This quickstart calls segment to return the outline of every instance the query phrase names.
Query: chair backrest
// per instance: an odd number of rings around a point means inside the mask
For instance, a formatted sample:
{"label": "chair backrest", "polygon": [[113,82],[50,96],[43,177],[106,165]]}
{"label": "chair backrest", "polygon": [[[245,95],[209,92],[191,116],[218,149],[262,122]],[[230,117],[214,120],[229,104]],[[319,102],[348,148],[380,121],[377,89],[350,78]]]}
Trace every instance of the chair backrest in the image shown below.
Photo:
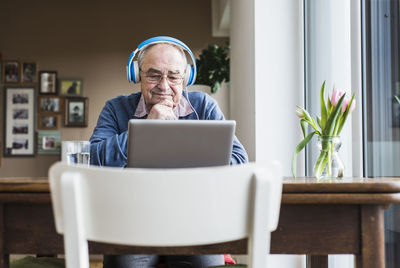
{"label": "chair backrest", "polygon": [[64,234],[64,241],[67,267],[88,267],[88,257],[87,240],[126,245],[149,246],[181,246],[210,244],[231,241],[248,237],[250,262],[251,267],[265,267],[266,257],[269,250],[269,233],[277,228],[279,214],[282,188],[282,180],[278,165],[255,164],[255,163],[233,166],[175,169],[151,169],[98,167],[77,165],[69,165],[59,162],[50,167],[49,175],[53,208],[57,232]]}

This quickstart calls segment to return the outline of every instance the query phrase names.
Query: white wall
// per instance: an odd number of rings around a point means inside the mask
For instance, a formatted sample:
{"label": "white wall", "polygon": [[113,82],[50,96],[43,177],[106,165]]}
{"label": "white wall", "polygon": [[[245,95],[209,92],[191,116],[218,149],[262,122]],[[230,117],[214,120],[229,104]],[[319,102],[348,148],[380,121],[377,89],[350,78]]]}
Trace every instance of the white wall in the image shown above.
{"label": "white wall", "polygon": [[[233,0],[231,4],[231,107],[231,118],[237,121],[238,128],[237,133],[246,148],[251,160],[270,160],[275,159],[281,162],[285,177],[290,175],[291,158],[295,147],[301,138],[299,123],[295,113],[296,105],[303,105],[303,64],[302,1],[282,0],[278,1],[262,0],[239,1]],[[272,255],[270,260],[272,267],[289,268],[303,267],[304,257],[285,255]],[[304,174],[300,167],[299,175]],[[303,167],[301,160],[298,165]]]}
{"label": "white wall", "polygon": [[[282,162],[284,175],[290,175],[291,158],[295,147],[301,138],[299,122],[295,114],[296,105],[303,105],[303,46],[302,1],[294,2],[289,0],[281,1],[251,0],[253,1],[231,1],[231,81],[230,85],[231,105],[231,118],[238,122],[237,134],[246,147],[251,160],[267,160],[276,159]],[[299,170],[298,175],[304,174],[302,168],[303,164],[301,155],[298,164]]]}
{"label": "white wall", "polygon": [[[283,0],[275,1],[255,0],[255,11],[255,91],[256,113],[256,160],[279,160],[282,164],[284,175],[289,176],[292,156],[297,143],[301,141],[299,121],[295,113],[296,105],[303,105],[303,23],[302,1]],[[299,163],[300,170],[303,165]]]}
{"label": "white wall", "polygon": [[296,145],[300,138],[299,124],[294,112],[297,105],[302,105],[303,101],[303,58],[302,5],[300,1],[295,4],[291,1],[269,1],[253,0],[251,1],[232,1],[231,14],[231,117],[238,121],[238,134],[242,137],[251,158],[259,160],[277,159],[281,161],[285,175],[290,175],[290,159]]}
{"label": "white wall", "polygon": [[230,16],[231,20],[230,27],[231,62],[230,83],[230,104],[231,118],[237,121],[237,128],[236,133],[239,139],[243,144],[249,156],[250,160],[255,161],[255,80],[255,59],[254,54],[255,50],[254,43],[254,0],[247,1],[239,0],[231,0]]}

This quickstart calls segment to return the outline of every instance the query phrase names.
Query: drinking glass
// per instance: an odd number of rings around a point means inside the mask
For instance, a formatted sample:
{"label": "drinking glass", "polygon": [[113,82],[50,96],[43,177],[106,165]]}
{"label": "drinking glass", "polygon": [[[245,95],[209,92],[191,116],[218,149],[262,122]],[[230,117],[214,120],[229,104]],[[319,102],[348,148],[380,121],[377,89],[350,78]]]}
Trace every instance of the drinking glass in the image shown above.
{"label": "drinking glass", "polygon": [[62,144],[62,160],[63,162],[67,162],[69,164],[79,164],[90,165],[90,142],[88,141],[63,141]]}

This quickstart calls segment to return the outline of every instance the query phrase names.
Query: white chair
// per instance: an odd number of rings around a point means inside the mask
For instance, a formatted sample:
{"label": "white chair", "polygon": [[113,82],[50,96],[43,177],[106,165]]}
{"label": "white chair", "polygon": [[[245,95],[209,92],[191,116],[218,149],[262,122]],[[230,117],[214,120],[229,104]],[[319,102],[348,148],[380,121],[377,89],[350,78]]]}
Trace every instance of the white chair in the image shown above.
{"label": "white chair", "polygon": [[282,187],[282,180],[279,169],[276,165],[249,164],[219,167],[176,169],[128,169],[74,165],[69,165],[59,162],[50,167],[49,175],[53,208],[57,232],[64,235],[64,244],[67,268],[89,267],[87,240],[124,245],[149,246],[183,246],[212,244],[248,238],[249,267],[265,268],[270,244],[270,232],[276,229],[279,216]]}

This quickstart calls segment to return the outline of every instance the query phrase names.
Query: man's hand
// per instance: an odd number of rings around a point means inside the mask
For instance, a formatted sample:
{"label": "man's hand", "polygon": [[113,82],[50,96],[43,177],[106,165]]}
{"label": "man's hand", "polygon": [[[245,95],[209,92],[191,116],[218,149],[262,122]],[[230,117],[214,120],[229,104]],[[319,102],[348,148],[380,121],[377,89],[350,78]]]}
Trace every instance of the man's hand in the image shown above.
{"label": "man's hand", "polygon": [[177,120],[177,119],[173,111],[174,105],[172,101],[168,99],[164,99],[152,107],[148,116],[147,119],[153,119],[172,120]]}

